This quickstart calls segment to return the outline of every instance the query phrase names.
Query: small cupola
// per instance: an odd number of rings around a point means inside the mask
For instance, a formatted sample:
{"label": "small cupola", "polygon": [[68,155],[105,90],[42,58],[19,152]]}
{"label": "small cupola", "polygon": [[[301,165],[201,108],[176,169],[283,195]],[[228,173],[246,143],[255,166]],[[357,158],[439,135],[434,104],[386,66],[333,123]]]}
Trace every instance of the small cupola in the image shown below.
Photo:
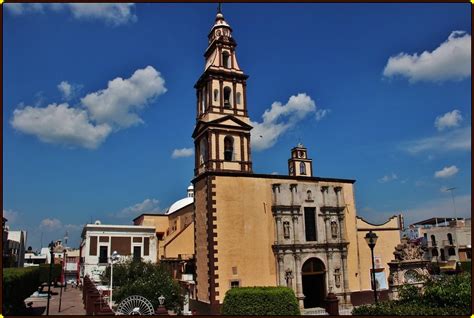
{"label": "small cupola", "polygon": [[291,150],[291,157],[288,161],[289,176],[298,176],[313,177],[312,160],[313,159],[309,159],[307,153],[307,148],[304,147],[300,142],[298,145]]}

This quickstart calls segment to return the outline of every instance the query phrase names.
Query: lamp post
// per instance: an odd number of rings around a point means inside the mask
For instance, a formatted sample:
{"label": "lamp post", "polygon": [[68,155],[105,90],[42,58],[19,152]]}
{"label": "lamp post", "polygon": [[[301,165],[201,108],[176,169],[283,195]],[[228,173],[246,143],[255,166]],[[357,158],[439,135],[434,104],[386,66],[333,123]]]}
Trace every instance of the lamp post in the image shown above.
{"label": "lamp post", "polygon": [[51,294],[51,282],[52,270],[54,259],[54,243],[52,240],[50,244],[49,243],[50,251],[50,265],[48,279],[48,290],[47,307],[47,311],[46,315],[49,315],[49,311]]}
{"label": "lamp post", "polygon": [[110,284],[110,295],[109,304],[112,310],[113,303],[112,299],[113,289],[113,267],[114,261],[118,260],[118,259],[120,255],[116,252],[118,251],[114,251],[111,256],[110,259],[111,263],[111,267]]}
{"label": "lamp post", "polygon": [[374,252],[374,248],[376,244],[378,237],[376,234],[371,231],[370,231],[366,234],[365,239],[368,245],[371,250],[372,264],[372,287],[374,294],[374,300],[377,305],[377,295],[376,288],[375,271]]}
{"label": "lamp post", "polygon": [[63,252],[62,269],[62,282],[60,292],[59,307],[58,312],[61,312],[62,297],[63,287],[66,283],[65,275],[66,257],[66,249],[64,249]]}

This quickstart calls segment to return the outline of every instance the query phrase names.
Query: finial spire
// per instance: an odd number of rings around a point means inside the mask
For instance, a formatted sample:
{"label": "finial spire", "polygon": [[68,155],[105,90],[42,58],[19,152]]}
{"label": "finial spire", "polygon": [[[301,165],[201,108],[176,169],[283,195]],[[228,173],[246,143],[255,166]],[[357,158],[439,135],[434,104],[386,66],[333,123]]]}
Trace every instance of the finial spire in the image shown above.
{"label": "finial spire", "polygon": [[221,2],[218,3],[218,8],[217,13],[222,13],[221,10]]}

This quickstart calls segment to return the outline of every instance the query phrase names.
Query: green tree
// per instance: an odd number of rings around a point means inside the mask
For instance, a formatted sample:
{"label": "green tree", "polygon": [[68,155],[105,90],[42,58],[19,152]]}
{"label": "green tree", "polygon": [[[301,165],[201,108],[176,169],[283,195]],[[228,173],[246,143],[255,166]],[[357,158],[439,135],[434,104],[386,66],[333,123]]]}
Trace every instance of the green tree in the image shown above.
{"label": "green tree", "polygon": [[[179,285],[172,277],[169,271],[161,265],[148,262],[136,261],[126,261],[114,265],[113,272],[114,302],[118,303],[129,296],[138,295],[145,297],[152,303],[156,309],[159,305],[159,298],[162,294],[165,298],[165,306],[168,310],[172,310],[180,314],[184,303],[184,298]],[[102,282],[109,285],[110,279],[110,265],[102,277]]]}
{"label": "green tree", "polygon": [[457,275],[445,275],[428,278],[425,283],[423,290],[421,290],[412,285],[405,285],[400,288],[400,300],[380,302],[376,305],[367,305],[358,307],[353,310],[353,315],[398,315],[402,316],[407,315],[471,315],[471,277],[470,273],[464,273]]}

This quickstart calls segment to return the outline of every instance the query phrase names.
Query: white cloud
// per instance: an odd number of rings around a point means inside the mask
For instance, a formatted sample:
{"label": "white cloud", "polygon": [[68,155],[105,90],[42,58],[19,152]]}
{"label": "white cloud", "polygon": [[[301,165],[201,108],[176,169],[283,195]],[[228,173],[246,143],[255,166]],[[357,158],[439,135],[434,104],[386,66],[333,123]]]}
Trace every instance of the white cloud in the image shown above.
{"label": "white cloud", "polygon": [[[94,149],[101,145],[112,132],[144,122],[136,113],[151,102],[154,98],[166,92],[164,85],[164,79],[160,77],[160,73],[150,66],[136,70],[129,79],[116,78],[108,83],[107,89],[91,93],[81,99],[82,104],[75,108],[66,103],[58,104],[54,103],[44,107],[21,106],[14,110],[11,122],[12,126],[19,131],[37,136],[42,142],[61,144],[68,146],[77,146]],[[79,86],[63,81],[57,86],[63,93],[65,97],[73,97]]]}
{"label": "white cloud", "polygon": [[16,211],[9,209],[3,209],[3,217],[4,217],[8,220],[7,223],[12,224],[16,222],[19,216],[19,213]]}
{"label": "white cloud", "polygon": [[47,231],[53,231],[58,230],[62,228],[62,222],[59,220],[55,218],[45,218],[47,219],[43,219],[40,223],[40,228]]}
{"label": "white cloud", "polygon": [[51,104],[44,108],[40,108],[28,106],[22,109],[18,109],[14,110],[11,123],[14,128],[24,133],[36,135],[42,142],[60,144],[71,146],[79,146],[91,149],[97,148],[107,137],[112,130],[108,124],[95,125],[90,122],[86,111],[70,107],[66,102],[62,104]]}
{"label": "white cloud", "polygon": [[456,151],[469,151],[471,148],[471,126],[467,127],[456,129],[443,134],[430,137],[413,140],[407,142],[401,143],[399,147],[403,150],[408,152],[412,154],[415,154],[427,151],[437,152]]}
{"label": "white cloud", "polygon": [[146,199],[142,202],[133,205],[129,207],[123,209],[119,212],[115,214],[116,217],[123,218],[136,217],[144,213],[160,213],[164,212],[160,209],[158,200],[153,198],[151,199]]}
{"label": "white cloud", "polygon": [[393,172],[389,175],[386,175],[379,179],[378,182],[381,183],[385,183],[398,179],[398,176],[394,173]]}
{"label": "white cloud", "polygon": [[190,157],[193,156],[194,152],[194,149],[192,148],[183,148],[181,149],[174,149],[172,154],[172,158]]}
{"label": "white cloud", "polygon": [[445,114],[441,116],[437,116],[435,120],[435,127],[439,130],[437,131],[442,131],[447,128],[458,127],[463,119],[463,118],[459,110],[453,110],[453,111],[445,113]]}
{"label": "white cloud", "polygon": [[438,82],[448,80],[460,80],[471,76],[471,36],[463,31],[453,31],[445,42],[431,52],[425,51],[419,55],[416,53],[412,55],[402,52],[395,56],[390,57],[382,74],[387,77],[393,77],[398,75],[407,77],[410,82],[425,81],[433,81]]}
{"label": "white cloud", "polygon": [[99,123],[106,123],[117,129],[124,128],[143,123],[143,121],[136,112],[144,108],[157,97],[166,92],[165,82],[160,73],[151,66],[145,68],[136,70],[130,78],[124,79],[118,77],[108,82],[107,88],[90,94],[81,99],[81,102],[88,110],[92,119]]}
{"label": "white cloud", "polygon": [[72,84],[66,81],[62,81],[61,83],[57,85],[58,90],[60,91],[64,100],[68,101],[74,98],[82,87],[81,85]]}
{"label": "white cloud", "polygon": [[458,173],[459,169],[454,165],[447,167],[435,172],[434,177],[437,178],[447,178],[453,176]]}
{"label": "white cloud", "polygon": [[272,147],[277,142],[278,138],[286,132],[290,128],[294,126],[308,115],[312,113],[316,113],[316,104],[310,97],[304,93],[299,93],[301,94],[291,96],[286,104],[283,105],[279,102],[274,102],[271,106],[271,108],[266,110],[262,116],[264,122],[252,122],[253,128],[251,132],[252,136],[251,140],[253,149],[257,150],[263,150]]}
{"label": "white cloud", "polygon": [[125,24],[136,21],[137,17],[133,12],[135,5],[130,3],[9,3],[4,6],[12,15],[19,15],[31,13],[43,13],[48,10],[55,12],[65,11],[69,11],[75,19],[82,20],[97,20],[105,22],[107,25],[116,26]]}
{"label": "white cloud", "polygon": [[329,114],[330,110],[331,109],[318,109],[316,112],[316,121],[320,121],[321,120]]}

